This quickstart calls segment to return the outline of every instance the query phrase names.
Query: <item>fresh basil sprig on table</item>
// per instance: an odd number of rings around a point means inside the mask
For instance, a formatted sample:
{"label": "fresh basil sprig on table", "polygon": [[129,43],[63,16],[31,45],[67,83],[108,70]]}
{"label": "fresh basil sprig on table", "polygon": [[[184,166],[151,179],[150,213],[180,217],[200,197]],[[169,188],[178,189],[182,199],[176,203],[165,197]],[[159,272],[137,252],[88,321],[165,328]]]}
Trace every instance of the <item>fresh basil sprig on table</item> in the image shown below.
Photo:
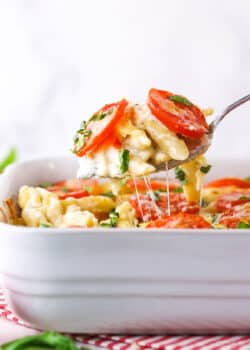
{"label": "fresh basil sprig on table", "polygon": [[4,158],[4,159],[0,161],[0,173],[4,171],[6,167],[15,162],[17,158],[17,153],[15,148],[11,148],[7,154]]}
{"label": "fresh basil sprig on table", "polygon": [[5,344],[1,345],[0,350],[80,350],[76,346],[73,340],[68,337],[55,332],[49,332],[45,332],[41,334],[29,336],[19,339],[10,342]]}

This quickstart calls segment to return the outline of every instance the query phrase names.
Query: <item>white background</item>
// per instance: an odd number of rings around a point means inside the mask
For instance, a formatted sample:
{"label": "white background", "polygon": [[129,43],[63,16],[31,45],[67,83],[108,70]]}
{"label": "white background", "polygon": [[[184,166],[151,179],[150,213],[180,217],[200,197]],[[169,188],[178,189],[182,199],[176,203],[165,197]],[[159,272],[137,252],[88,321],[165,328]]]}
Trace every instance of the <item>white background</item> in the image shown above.
{"label": "white background", "polygon": [[[18,147],[21,159],[63,153],[67,154],[71,144],[72,134],[80,122],[104,103],[126,96],[131,100],[143,102],[148,89],[153,86],[184,94],[202,107],[213,106],[219,111],[224,106],[245,94],[250,93],[250,0],[72,0],[0,0],[0,146],[15,144]],[[250,159],[250,103],[230,116],[217,131],[211,154],[218,157],[238,157]],[[13,329],[7,323],[5,329],[1,323],[1,341],[23,335],[25,331]]]}
{"label": "white background", "polygon": [[[105,103],[120,99],[123,95],[136,102],[143,102],[149,87],[164,88],[174,92],[184,94],[202,107],[213,106],[218,111],[229,103],[245,94],[250,93],[250,0],[111,0],[0,0],[0,144],[14,144],[18,147],[21,159],[69,152],[73,132],[81,121]],[[220,126],[210,153],[218,157],[238,157],[250,159],[250,103],[233,114]]]}

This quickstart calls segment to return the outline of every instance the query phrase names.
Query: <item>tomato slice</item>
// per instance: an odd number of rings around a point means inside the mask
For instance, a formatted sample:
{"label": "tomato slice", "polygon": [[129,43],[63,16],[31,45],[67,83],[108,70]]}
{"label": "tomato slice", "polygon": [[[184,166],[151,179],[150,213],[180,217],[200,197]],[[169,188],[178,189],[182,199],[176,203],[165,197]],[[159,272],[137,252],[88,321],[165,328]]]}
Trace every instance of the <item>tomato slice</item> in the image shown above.
{"label": "tomato slice", "polygon": [[[198,139],[202,137],[208,130],[208,125],[202,112],[200,109],[185,98],[167,91],[159,90],[152,88],[149,92],[148,97],[148,101],[147,103],[153,115],[157,117],[161,122],[174,132],[187,137]],[[178,98],[174,100],[173,98]]]}
{"label": "tomato slice", "polygon": [[[161,217],[167,214],[168,204],[168,198],[166,193],[159,193],[159,199],[154,202],[147,194],[141,194],[137,197],[136,195],[131,195],[129,201],[132,207],[135,209],[137,217],[140,219],[153,220],[159,218],[159,213]],[[181,212],[186,213],[191,213],[195,214],[199,212],[199,205],[195,202],[188,202],[183,194],[179,193],[169,192],[170,207],[170,211],[172,214]],[[160,211],[160,214],[155,205],[156,204]]]}
{"label": "tomato slice", "polygon": [[200,229],[211,228],[211,225],[201,216],[194,214],[180,213],[172,215],[162,218],[158,219],[147,224],[146,228],[187,228],[194,229],[198,228]]}
{"label": "tomato slice", "polygon": [[231,177],[226,177],[228,178],[223,178],[216,180],[212,181],[205,185],[205,188],[216,187],[223,187],[232,186],[240,188],[249,188],[250,190],[250,181],[245,180],[243,179]]}
{"label": "tomato slice", "polygon": [[[98,151],[101,150],[103,150],[107,148],[112,145],[114,148],[121,149],[122,145],[118,138],[116,133],[114,129],[109,135],[108,138],[105,139],[98,147],[93,150],[93,152],[98,149]],[[91,156],[92,151],[90,151],[89,153]]]}
{"label": "tomato slice", "polygon": [[237,217],[233,215],[224,215],[219,219],[218,223],[222,225],[227,227],[228,228],[237,228],[238,224],[245,221],[245,218],[243,217]]}
{"label": "tomato slice", "polygon": [[[133,179],[135,180],[129,179],[126,183],[126,189],[130,190],[134,192],[136,188],[140,192],[146,192],[148,191],[148,187],[144,180],[142,179],[136,178],[138,179]],[[149,180],[150,185],[153,191],[164,191],[164,193],[167,189],[167,186],[166,181],[158,180]],[[181,185],[177,182],[170,182],[169,185],[169,190],[172,191],[178,188],[179,189],[181,189]]]}
{"label": "tomato slice", "polygon": [[86,135],[84,138],[83,145],[78,149],[75,144],[74,152],[80,157],[84,155],[97,149],[103,142],[107,141],[112,132],[113,132],[116,125],[120,120],[123,116],[128,102],[124,99],[116,103],[108,104],[103,107],[92,116],[83,128],[84,129],[79,130],[76,136],[79,140],[79,136]]}
{"label": "tomato slice", "polygon": [[101,189],[99,184],[98,184],[97,180],[93,179],[88,180],[82,179],[71,179],[69,180],[56,182],[56,183],[50,186],[46,187],[47,190],[54,193],[62,200],[71,197],[76,198],[80,198],[85,197],[91,195],[97,195],[101,193]]}
{"label": "tomato slice", "polygon": [[229,228],[237,228],[239,223],[242,222],[249,224],[250,218],[250,203],[246,203],[246,204],[236,206],[224,212],[219,219],[219,224],[221,224]]}
{"label": "tomato slice", "polygon": [[250,192],[246,192],[240,191],[242,192],[233,192],[225,194],[220,195],[217,199],[215,203],[215,207],[217,211],[222,212],[223,212],[232,208],[238,205],[244,204],[250,202]]}

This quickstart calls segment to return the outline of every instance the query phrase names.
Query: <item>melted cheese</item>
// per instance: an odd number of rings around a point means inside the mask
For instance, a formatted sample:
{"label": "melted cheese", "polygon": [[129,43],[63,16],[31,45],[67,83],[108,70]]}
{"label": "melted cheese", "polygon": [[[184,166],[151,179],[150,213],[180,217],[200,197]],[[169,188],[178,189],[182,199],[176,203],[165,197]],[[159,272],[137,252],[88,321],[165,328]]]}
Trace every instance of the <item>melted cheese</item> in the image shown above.
{"label": "melted cheese", "polygon": [[189,154],[188,149],[184,141],[171,131],[163,124],[151,114],[148,106],[134,106],[130,103],[125,113],[125,117],[117,127],[117,136],[121,144],[121,149],[127,149],[129,152],[129,164],[127,173],[121,173],[120,149],[111,146],[100,150],[91,155],[91,157],[87,155],[80,158],[79,163],[78,177],[83,178],[94,176],[120,178],[128,175],[139,176],[147,175],[156,171],[155,165],[166,162],[171,159],[179,160],[183,160],[187,158]]}
{"label": "melted cheese", "polygon": [[80,206],[76,204],[73,205],[63,206],[61,202],[56,195],[44,189],[37,187],[36,188],[27,186],[22,186],[19,192],[18,199],[18,203],[22,211],[22,217],[26,226],[39,227],[45,225],[55,227],[62,227],[77,226],[90,227],[97,226],[97,220],[92,212],[82,210]]}

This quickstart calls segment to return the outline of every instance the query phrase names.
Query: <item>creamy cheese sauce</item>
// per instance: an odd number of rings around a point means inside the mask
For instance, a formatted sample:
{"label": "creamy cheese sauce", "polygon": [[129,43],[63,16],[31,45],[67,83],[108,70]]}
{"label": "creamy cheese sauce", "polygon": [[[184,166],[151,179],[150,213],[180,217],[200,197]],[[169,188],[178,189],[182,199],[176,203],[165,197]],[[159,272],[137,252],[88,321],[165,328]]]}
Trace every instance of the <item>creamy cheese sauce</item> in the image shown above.
{"label": "creamy cheese sauce", "polygon": [[121,149],[127,149],[129,152],[128,172],[122,172],[121,169],[120,149],[110,146],[104,149],[98,150],[93,154],[84,156],[79,159],[79,169],[77,174],[78,178],[88,178],[94,176],[120,178],[128,175],[137,176],[143,176],[155,172],[155,165],[162,163],[166,163],[169,159],[182,160],[188,158],[189,152],[185,142],[152,115],[149,109],[146,105],[134,105],[130,103],[125,114],[127,116],[117,127],[117,131],[118,137],[121,143]]}

